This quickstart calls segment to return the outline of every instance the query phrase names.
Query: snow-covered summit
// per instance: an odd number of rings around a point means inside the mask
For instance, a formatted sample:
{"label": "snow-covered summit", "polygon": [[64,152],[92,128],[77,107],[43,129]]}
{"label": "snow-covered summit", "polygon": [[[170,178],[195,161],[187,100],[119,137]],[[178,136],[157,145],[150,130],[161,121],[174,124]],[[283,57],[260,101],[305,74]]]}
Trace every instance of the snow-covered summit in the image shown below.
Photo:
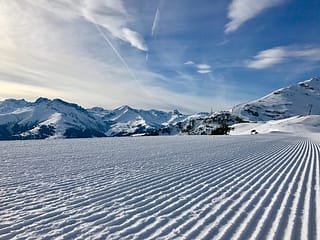
{"label": "snow-covered summit", "polygon": [[102,119],[106,123],[110,125],[110,127],[106,134],[109,136],[125,136],[137,134],[147,134],[151,135],[158,134],[158,130],[164,127],[178,122],[183,120],[188,117],[188,116],[181,113],[177,110],[167,112],[153,109],[150,110],[136,109],[129,106],[125,105],[110,111],[104,111],[98,108],[88,110],[96,117]]}
{"label": "snow-covered summit", "polygon": [[177,110],[167,112],[156,110],[147,110],[135,109],[129,106],[125,106],[112,110],[96,107],[89,109],[85,109],[78,105],[73,103],[69,103],[60,99],[50,99],[41,97],[34,102],[28,102],[22,99],[21,100],[9,99],[0,102],[0,139],[23,139],[46,138],[94,137],[113,136],[128,136],[137,134],[158,135],[158,130],[166,126],[171,125],[183,120],[188,117]]}
{"label": "snow-covered summit", "polygon": [[32,104],[28,102],[23,99],[18,99],[20,100],[14,99],[7,99],[3,101],[0,101],[0,114],[8,113],[18,109],[26,107],[31,105]]}
{"label": "snow-covered summit", "polygon": [[320,77],[316,77],[309,80],[293,85],[283,88],[277,90],[271,93],[266,96],[259,99],[235,106],[232,110],[232,114],[238,116],[247,120],[256,121],[264,121],[282,119],[298,115],[304,115],[313,114],[320,115]]}
{"label": "snow-covered summit", "polygon": [[105,126],[103,122],[98,120],[83,108],[76,104],[66,102],[59,99],[50,100],[46,98],[39,98],[34,102],[28,102],[24,100],[7,100],[0,102],[0,123],[1,127],[0,136],[1,139],[29,139],[33,138],[62,137],[81,137],[104,136],[103,132],[105,131]]}

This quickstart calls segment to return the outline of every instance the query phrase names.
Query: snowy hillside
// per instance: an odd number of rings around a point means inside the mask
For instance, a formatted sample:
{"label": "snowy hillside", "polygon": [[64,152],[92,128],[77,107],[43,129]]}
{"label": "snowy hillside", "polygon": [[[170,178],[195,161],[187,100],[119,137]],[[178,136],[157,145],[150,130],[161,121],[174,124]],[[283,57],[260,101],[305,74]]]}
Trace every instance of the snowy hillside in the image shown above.
{"label": "snowy hillside", "polygon": [[257,100],[235,106],[232,110],[232,114],[240,117],[247,120],[256,121],[264,121],[288,118],[289,117],[300,115],[305,115],[310,113],[316,115],[320,115],[320,78],[312,78],[312,79],[284,88],[277,90],[266,96]]}
{"label": "snowy hillside", "polygon": [[230,135],[242,135],[251,134],[252,131],[258,133],[289,133],[302,136],[305,135],[309,136],[313,134],[319,136],[320,132],[320,115],[312,115],[304,116],[301,115],[292,117],[278,120],[272,120],[264,122],[260,122],[240,123],[232,125],[233,130],[230,133]]}

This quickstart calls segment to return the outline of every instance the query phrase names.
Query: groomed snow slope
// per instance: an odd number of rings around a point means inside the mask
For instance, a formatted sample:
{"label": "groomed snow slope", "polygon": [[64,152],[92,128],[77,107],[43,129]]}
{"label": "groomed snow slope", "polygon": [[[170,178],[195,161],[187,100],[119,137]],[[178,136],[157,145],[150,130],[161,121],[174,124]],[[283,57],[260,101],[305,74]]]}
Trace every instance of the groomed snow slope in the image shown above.
{"label": "groomed snow slope", "polygon": [[268,134],[266,135],[213,137],[209,136],[85,139],[0,142],[0,239],[246,239],[320,239],[320,144],[307,138],[284,134],[280,135]]}
{"label": "groomed snow slope", "polygon": [[230,133],[232,135],[241,135],[250,134],[252,130],[255,130],[259,133],[265,134],[266,133],[291,133],[297,135],[304,135],[309,136],[314,135],[318,135],[320,140],[320,115],[309,115],[307,116],[296,116],[284,119],[278,120],[272,120],[264,122],[259,122],[241,123],[232,125],[233,129]]}

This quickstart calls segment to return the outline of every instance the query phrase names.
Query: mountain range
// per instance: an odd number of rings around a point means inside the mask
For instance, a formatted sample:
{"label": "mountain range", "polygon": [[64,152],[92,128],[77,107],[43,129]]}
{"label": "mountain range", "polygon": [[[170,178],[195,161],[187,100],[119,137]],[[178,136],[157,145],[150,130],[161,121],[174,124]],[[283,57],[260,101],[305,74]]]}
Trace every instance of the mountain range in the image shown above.
{"label": "mountain range", "polygon": [[63,138],[113,137],[120,136],[159,135],[194,134],[213,134],[222,124],[231,125],[243,122],[263,122],[288,118],[299,115],[320,115],[320,78],[314,78],[275,91],[259,99],[240,104],[234,107],[229,111],[224,111],[213,113],[201,113],[190,115],[183,114],[176,110],[167,112],[158,110],[147,110],[135,109],[128,106],[123,106],[113,110],[108,110],[98,107],[87,109],[73,103],[69,103],[59,99],[38,98],[35,102],[29,102],[24,100],[8,99],[0,102],[0,140]]}

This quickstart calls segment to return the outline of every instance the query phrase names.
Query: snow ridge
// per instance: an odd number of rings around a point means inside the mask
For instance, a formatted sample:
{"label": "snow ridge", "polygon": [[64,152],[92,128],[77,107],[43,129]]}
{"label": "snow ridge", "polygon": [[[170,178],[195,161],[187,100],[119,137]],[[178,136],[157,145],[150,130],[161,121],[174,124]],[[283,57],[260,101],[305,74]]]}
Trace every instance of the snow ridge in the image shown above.
{"label": "snow ridge", "polygon": [[318,78],[313,78],[288,87],[277,90],[260,99],[245,103],[235,106],[232,110],[232,114],[240,117],[246,120],[255,121],[262,121],[275,120],[287,118],[299,115],[307,115],[309,114],[320,115],[320,78],[316,77]]}

